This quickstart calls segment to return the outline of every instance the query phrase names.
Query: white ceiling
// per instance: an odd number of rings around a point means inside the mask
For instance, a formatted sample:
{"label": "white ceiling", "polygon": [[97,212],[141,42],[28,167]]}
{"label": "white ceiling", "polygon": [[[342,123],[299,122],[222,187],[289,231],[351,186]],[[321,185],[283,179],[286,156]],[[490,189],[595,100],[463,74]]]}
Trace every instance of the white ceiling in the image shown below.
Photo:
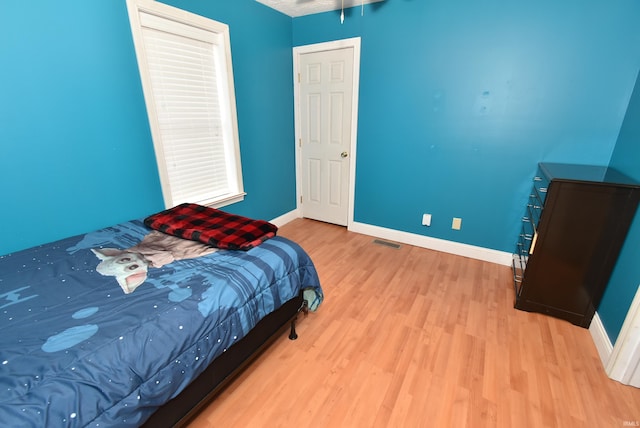
{"label": "white ceiling", "polygon": [[382,1],[383,0],[297,0],[255,0],[265,5],[292,17],[296,17],[335,10],[340,10],[343,6],[346,8]]}

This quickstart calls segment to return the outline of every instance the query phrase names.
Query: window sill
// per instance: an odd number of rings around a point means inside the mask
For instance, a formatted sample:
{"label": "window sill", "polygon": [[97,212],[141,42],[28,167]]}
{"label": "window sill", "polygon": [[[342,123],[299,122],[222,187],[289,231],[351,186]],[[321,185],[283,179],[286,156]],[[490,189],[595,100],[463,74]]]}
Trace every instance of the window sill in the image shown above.
{"label": "window sill", "polygon": [[245,191],[241,193],[225,197],[205,204],[210,207],[216,208],[220,208],[235,203],[243,201],[246,194]]}

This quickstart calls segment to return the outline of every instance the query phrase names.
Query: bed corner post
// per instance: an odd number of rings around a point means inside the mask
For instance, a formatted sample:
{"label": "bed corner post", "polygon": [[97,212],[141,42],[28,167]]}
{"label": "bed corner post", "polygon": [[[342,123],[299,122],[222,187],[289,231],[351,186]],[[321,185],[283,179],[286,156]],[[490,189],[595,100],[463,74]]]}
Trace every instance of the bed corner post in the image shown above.
{"label": "bed corner post", "polygon": [[298,310],[295,316],[291,321],[289,339],[291,340],[295,340],[299,337],[298,336],[295,329],[296,322],[301,311],[302,312],[303,312],[306,317],[308,314],[308,302],[304,299],[301,306]]}
{"label": "bed corner post", "polygon": [[298,336],[295,329],[295,324],[297,319],[297,315],[296,318],[295,318],[291,321],[289,339],[291,340],[295,340],[299,337]]}

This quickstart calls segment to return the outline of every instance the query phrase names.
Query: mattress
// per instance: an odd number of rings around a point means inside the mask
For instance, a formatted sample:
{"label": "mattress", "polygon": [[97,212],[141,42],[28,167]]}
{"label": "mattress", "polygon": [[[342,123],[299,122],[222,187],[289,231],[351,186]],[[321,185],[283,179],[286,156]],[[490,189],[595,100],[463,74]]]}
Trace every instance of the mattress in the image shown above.
{"label": "mattress", "polygon": [[302,292],[322,300],[322,291],[316,270],[310,258],[299,245],[282,237],[276,236],[247,251],[219,250],[203,256],[172,261],[159,267],[149,266],[144,273],[144,281],[128,292],[115,277],[97,271],[98,265],[103,262],[98,252],[105,249],[126,249],[137,246],[151,232],[141,221],[137,220],[0,257],[0,420],[6,426],[128,427],[140,425],[160,406],[178,394],[214,360],[247,334],[262,318]]}

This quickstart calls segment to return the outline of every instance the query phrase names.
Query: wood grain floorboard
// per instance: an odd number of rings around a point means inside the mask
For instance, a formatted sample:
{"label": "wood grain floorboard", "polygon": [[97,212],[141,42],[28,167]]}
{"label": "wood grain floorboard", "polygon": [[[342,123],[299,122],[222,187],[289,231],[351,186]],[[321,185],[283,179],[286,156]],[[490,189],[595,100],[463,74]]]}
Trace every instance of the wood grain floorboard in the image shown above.
{"label": "wood grain floorboard", "polygon": [[548,316],[515,310],[510,268],[503,266],[406,245],[395,248],[373,243],[373,237],[349,232],[345,228],[300,218],[282,227],[278,233],[299,243],[314,259],[326,296],[319,310],[298,322],[298,340],[290,341],[283,335],[191,422],[190,428],[221,427],[481,427],[512,428],[619,427],[640,425],[640,390],[607,378],[588,330]]}

